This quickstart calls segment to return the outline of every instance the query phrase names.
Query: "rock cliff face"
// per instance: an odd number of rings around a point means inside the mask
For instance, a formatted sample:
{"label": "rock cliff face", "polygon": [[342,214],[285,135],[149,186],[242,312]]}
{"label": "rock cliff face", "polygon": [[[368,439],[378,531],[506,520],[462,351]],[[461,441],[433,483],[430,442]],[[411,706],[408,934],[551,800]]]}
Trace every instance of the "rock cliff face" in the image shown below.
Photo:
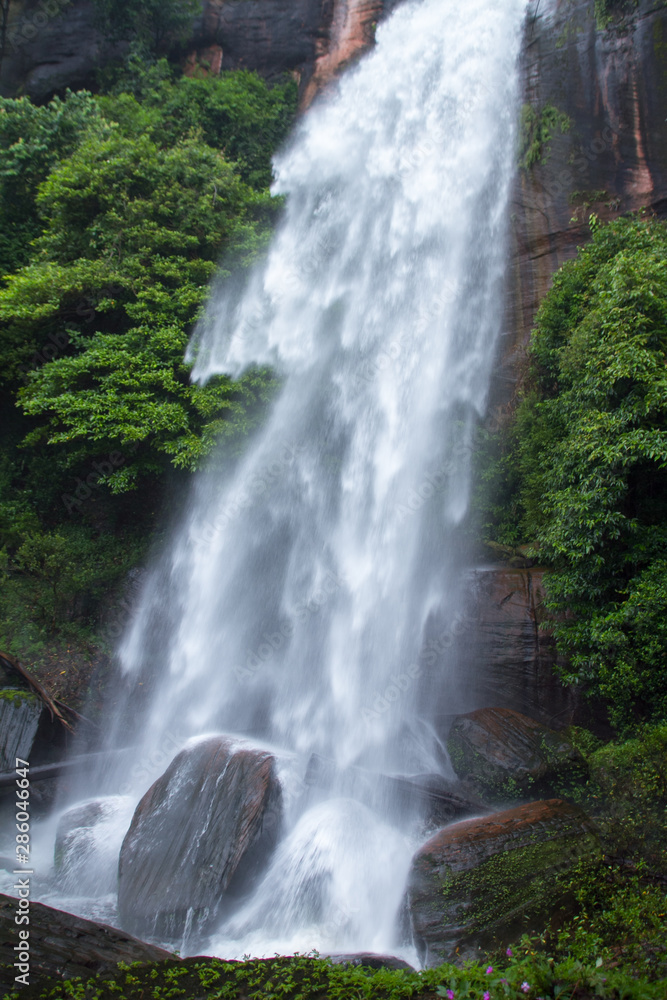
{"label": "rock cliff face", "polygon": [[[518,351],[526,341],[537,304],[548,287],[552,273],[587,237],[590,211],[604,219],[647,205],[667,212],[667,131],[663,111],[667,85],[667,7],[659,0],[640,0],[628,16],[614,19],[602,30],[596,21],[594,0],[531,0],[522,55],[524,121],[535,160],[520,171],[515,188],[512,224],[513,257],[503,362],[498,368],[494,397],[496,406],[507,405]],[[395,6],[397,0],[202,0],[202,11],[181,54],[186,68],[202,62],[212,72],[244,66],[270,77],[289,71],[300,80],[303,106],[373,43],[376,24]],[[25,92],[40,100],[63,88],[92,84],[96,70],[124,48],[111,46],[96,29],[93,0],[12,0],[5,55],[0,68],[0,92],[7,95]],[[551,108],[562,115],[567,128],[551,127],[551,142],[534,143]]]}
{"label": "rock cliff face", "polygon": [[[492,398],[500,417],[510,404],[521,348],[526,345],[537,306],[548,288],[552,274],[588,239],[590,213],[595,212],[604,222],[623,213],[647,206],[662,214],[667,210],[667,127],[664,110],[667,87],[667,7],[657,0],[641,0],[628,16],[612,20],[604,30],[596,22],[594,0],[542,0],[537,6],[531,2],[522,56],[523,122],[527,140],[522,149],[524,161],[515,185],[512,210],[512,257],[506,334],[501,363],[497,368]],[[536,141],[539,124],[546,124],[551,109],[563,116],[562,125],[548,128],[552,138],[540,148]],[[534,163],[526,164],[532,139]]]}
{"label": "rock cliff face", "polygon": [[[270,78],[291,71],[301,83],[304,103],[308,103],[323,86],[373,42],[375,25],[397,0],[203,0],[201,15],[194,21],[191,36],[181,54],[187,71],[199,62],[211,72],[239,68],[253,69]],[[5,55],[0,68],[0,93],[6,96],[24,92],[39,100],[68,87],[75,88],[94,83],[95,71],[126,49],[122,43],[113,47],[97,30],[93,0],[12,0]]]}

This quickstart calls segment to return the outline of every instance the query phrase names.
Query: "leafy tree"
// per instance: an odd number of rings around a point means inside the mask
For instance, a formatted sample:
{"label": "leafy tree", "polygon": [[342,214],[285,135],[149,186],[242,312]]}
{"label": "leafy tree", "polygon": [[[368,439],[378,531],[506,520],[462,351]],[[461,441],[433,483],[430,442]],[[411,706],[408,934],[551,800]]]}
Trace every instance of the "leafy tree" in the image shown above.
{"label": "leafy tree", "polygon": [[132,93],[117,90],[105,97],[70,93],[38,109],[27,100],[0,100],[0,418],[4,430],[0,460],[0,647],[34,659],[64,656],[66,643],[104,642],[97,630],[99,615],[131,567],[144,555],[168,483],[171,510],[180,499],[173,487],[221,441],[220,461],[227,461],[259,419],[276,383],[269,370],[251,371],[235,383],[221,375],[203,387],[191,385],[184,353],[191,329],[206,300],[210,280],[222,258],[239,272],[234,286],[244,283],[243,269],[262,253],[281,202],[268,192],[272,145],[285,135],[296,106],[293,84],[270,88],[252,73],[226,74],[209,81],[175,79],[166,62],[158,61],[139,71],[131,64]]}
{"label": "leafy tree", "polygon": [[97,124],[101,125],[101,115],[95,99],[88,92],[74,93],[68,91],[64,99],[55,98],[45,106],[36,106],[28,99],[0,99],[0,234],[0,278],[26,264],[31,252],[31,243],[39,234],[41,226],[36,204],[37,189],[57,162],[73,153],[84,135]]}
{"label": "leafy tree", "polygon": [[[25,413],[47,419],[27,437],[30,444],[44,437],[52,444],[66,445],[74,462],[95,447],[104,453],[141,444],[135,459],[109,477],[113,489],[126,489],[140,473],[162,469],[161,455],[170,455],[178,465],[193,466],[213,444],[217,434],[247,432],[251,410],[266,397],[273,380],[268,373],[252,373],[235,385],[222,377],[201,388],[191,385],[183,358],[190,325],[203,301],[221,249],[225,246],[250,259],[263,244],[271,207],[269,199],[247,188],[221,154],[192,137],[164,151],[148,138],[128,139],[108,122],[54,169],[39,191],[38,206],[48,226],[35,244],[34,262],[7,278],[7,286],[0,294],[0,320],[6,324],[6,365],[21,357],[26,343],[47,340],[49,334],[64,334],[75,350],[30,372],[19,397]],[[94,314],[87,325],[77,321],[82,306],[91,306]]]}
{"label": "leafy tree", "polygon": [[547,580],[548,606],[556,616],[555,633],[561,649],[569,654],[571,666],[564,670],[564,680],[583,684],[609,702],[611,718],[619,728],[630,727],[639,719],[667,719],[667,625],[667,228],[655,220],[630,218],[596,229],[591,243],[559,271],[537,315],[531,347],[532,389],[521,404],[515,457],[519,467],[524,533],[539,545],[540,555],[554,569]]}
{"label": "leafy tree", "polygon": [[204,142],[213,147],[223,150],[226,158],[234,162],[243,179],[257,189],[266,189],[272,181],[271,156],[285,140],[295,116],[297,104],[297,86],[291,78],[269,88],[257,74],[242,70],[217,76],[185,77],[172,81],[168,64],[163,60],[146,70],[143,66],[121,76],[121,92],[101,98],[100,104],[106,117],[118,122],[126,133],[138,136],[148,134],[158,144],[171,145],[198,129]]}

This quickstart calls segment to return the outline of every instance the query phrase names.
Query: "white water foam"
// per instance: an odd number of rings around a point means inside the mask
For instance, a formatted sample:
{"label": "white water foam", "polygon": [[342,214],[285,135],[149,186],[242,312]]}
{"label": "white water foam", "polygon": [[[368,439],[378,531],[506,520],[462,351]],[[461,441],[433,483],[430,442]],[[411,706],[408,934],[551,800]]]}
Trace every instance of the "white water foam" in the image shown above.
{"label": "white water foam", "polygon": [[[526,0],[421,0],[404,4],[378,29],[376,48],[303,118],[291,146],[277,159],[275,192],[287,195],[285,215],[267,256],[240,298],[222,288],[189,349],[200,381],[219,373],[241,374],[250,364],[272,364],[284,382],[263,428],[231,473],[200,476],[189,514],[166,562],[152,575],[121,651],[129,682],[151,678],[152,696],[138,730],[144,758],[178,733],[179,740],[214,730],[256,736],[305,761],[314,751],[345,767],[352,764],[383,771],[448,773],[447,757],[434,734],[432,719],[452,678],[446,656],[424,656],[432,623],[454,622],[463,556],[459,527],[468,507],[472,432],[484,409],[502,315],[508,197],[514,168],[517,103],[517,62]],[[396,949],[396,918],[420,817],[379,815],[357,801],[325,796],[323,801],[290,806],[286,833],[257,892],[212,939],[219,954]]]}

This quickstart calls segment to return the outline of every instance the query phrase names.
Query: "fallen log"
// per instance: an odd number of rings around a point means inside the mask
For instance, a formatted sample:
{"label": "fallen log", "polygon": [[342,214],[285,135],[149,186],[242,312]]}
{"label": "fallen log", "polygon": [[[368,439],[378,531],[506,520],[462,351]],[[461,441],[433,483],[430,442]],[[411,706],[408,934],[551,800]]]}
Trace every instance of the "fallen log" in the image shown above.
{"label": "fallen log", "polygon": [[[5,670],[16,673],[27,683],[29,687],[40,699],[50,712],[52,720],[57,719],[68,731],[73,732],[73,728],[69,721],[63,715],[58,706],[41,683],[34,678],[21,664],[18,660],[8,654],[0,652],[0,663]],[[74,715],[78,714],[71,709],[67,709]]]}

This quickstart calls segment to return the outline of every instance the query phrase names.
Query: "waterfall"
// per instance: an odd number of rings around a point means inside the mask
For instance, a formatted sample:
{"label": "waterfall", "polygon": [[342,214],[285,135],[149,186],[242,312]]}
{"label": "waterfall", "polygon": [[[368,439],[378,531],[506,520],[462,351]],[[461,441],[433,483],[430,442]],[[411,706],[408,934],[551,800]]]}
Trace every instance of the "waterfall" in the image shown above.
{"label": "waterfall", "polygon": [[[377,28],[377,46],[304,116],[289,147],[275,160],[275,192],[286,196],[284,216],[265,259],[254,268],[241,295],[219,289],[189,348],[197,381],[221,373],[239,375],[252,364],[272,365],[282,382],[268,418],[233,468],[202,473],[194,484],[190,509],[170,550],[147,583],[120,653],[129,683],[150,687],[136,730],[143,759],[211,731],[245,735],[275,749],[291,779],[313,752],[337,766],[400,774],[452,773],[434,723],[457,679],[444,637],[456,633],[465,545],[460,528],[468,508],[473,431],[485,408],[495,346],[502,324],[508,198],[514,169],[519,45],[527,0],[408,0]],[[212,940],[217,953],[395,948],[395,920],[418,827],[411,816],[372,807],[338,788],[304,811],[289,794],[286,831],[260,886]],[[136,779],[136,797],[147,788],[145,775]]]}

